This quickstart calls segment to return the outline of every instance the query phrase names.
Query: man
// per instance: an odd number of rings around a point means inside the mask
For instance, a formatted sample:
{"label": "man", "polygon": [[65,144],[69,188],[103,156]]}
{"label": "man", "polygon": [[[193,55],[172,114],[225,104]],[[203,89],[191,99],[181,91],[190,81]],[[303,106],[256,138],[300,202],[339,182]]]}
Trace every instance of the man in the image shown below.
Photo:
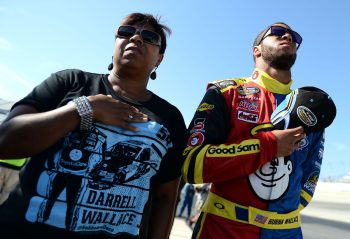
{"label": "man", "polygon": [[183,202],[180,211],[178,215],[178,217],[182,217],[182,213],[184,212],[185,208],[187,208],[187,214],[186,218],[187,222],[189,220],[191,215],[192,209],[193,200],[195,195],[195,189],[194,185],[190,184],[187,184],[184,189]]}
{"label": "man", "polygon": [[78,70],[65,70],[53,74],[24,98],[14,105],[8,117],[0,127],[0,158],[31,157],[21,173],[20,182],[8,199],[0,208],[0,225],[2,236],[33,238],[168,238],[172,224],[182,163],[181,156],[185,143],[185,135],[186,129],[182,115],[177,108],[147,89],[149,78],[156,79],[155,70],[162,61],[166,47],[166,33],[170,33],[170,29],[150,14],[134,13],[127,16],[121,23],[116,33],[113,62],[110,66],[111,74],[98,74],[85,72]]}
{"label": "man", "polygon": [[199,106],[189,127],[191,135],[188,141],[188,146],[184,153],[185,160],[183,168],[183,175],[186,182],[193,183],[212,183],[210,192],[195,227],[192,238],[201,239],[229,239],[286,238],[302,238],[299,210],[308,204],[312,197],[320,171],[324,141],[323,130],[306,135],[303,128],[299,126],[295,128],[269,131],[264,129],[271,121],[270,117],[275,109],[291,91],[291,69],[296,59],[296,53],[302,41],[301,36],[284,23],[275,23],[262,31],[255,40],[253,47],[253,54],[255,62],[255,68],[251,77],[230,79],[210,83],[203,99]]}

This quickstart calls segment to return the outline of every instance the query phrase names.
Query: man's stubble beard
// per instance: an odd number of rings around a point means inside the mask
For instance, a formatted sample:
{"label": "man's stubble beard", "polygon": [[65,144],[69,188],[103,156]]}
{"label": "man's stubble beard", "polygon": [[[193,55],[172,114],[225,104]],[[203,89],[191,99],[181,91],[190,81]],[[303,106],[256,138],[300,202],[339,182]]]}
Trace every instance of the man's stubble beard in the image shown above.
{"label": "man's stubble beard", "polygon": [[274,48],[272,47],[264,47],[263,45],[261,46],[262,52],[262,57],[265,61],[269,63],[271,67],[281,70],[290,70],[293,65],[294,65],[297,55],[296,53],[292,54],[287,53],[277,54],[274,52]]}

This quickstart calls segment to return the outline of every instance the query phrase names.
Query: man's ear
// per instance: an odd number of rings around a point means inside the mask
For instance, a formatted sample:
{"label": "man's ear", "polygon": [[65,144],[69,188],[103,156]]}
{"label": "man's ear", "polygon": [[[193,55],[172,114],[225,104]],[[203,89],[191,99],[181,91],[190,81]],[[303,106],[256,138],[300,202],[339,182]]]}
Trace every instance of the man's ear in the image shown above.
{"label": "man's ear", "polygon": [[255,58],[257,58],[261,56],[261,47],[259,44],[258,46],[254,46],[253,49],[253,54]]}

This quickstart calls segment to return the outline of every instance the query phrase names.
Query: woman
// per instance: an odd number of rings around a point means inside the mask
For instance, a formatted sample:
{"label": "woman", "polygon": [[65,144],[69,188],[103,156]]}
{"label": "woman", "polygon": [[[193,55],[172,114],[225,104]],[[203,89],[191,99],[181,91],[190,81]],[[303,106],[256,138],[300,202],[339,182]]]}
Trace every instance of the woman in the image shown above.
{"label": "woman", "polygon": [[185,140],[185,125],[182,115],[176,108],[147,89],[148,80],[156,78],[155,70],[162,61],[166,47],[166,33],[171,31],[151,15],[138,13],[134,13],[125,17],[117,31],[112,64],[108,75],[84,72],[79,70],[66,70],[55,73],[38,86],[27,96],[14,105],[8,117],[0,127],[0,158],[32,157],[21,172],[20,184],[0,209],[0,231],[14,235],[20,230],[12,230],[21,226],[22,236],[32,235],[39,238],[168,238],[172,223],[181,166],[181,153]]}

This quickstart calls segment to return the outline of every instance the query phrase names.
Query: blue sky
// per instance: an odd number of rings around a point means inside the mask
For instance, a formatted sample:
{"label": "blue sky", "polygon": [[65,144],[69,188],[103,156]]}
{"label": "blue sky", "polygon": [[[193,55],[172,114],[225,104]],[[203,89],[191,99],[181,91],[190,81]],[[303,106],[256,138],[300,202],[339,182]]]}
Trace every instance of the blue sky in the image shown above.
{"label": "blue sky", "polygon": [[162,22],[168,25],[173,32],[169,39],[165,57],[157,72],[157,80],[149,82],[149,89],[166,99],[181,110],[188,124],[205,91],[206,84],[210,81],[232,77],[249,76],[253,70],[252,43],[257,34],[269,24],[279,21],[284,21],[303,36],[303,42],[299,49],[297,61],[292,70],[294,83],[293,88],[310,85],[323,89],[331,95],[337,106],[337,117],[331,126],[326,130],[326,140],[323,167],[321,174],[322,179],[329,177],[338,178],[350,172],[349,140],[350,132],[348,125],[349,80],[350,60],[349,1],[343,0],[299,0],[289,1],[267,0],[246,0],[242,1],[228,0],[167,0],[62,0],[52,1],[0,0],[0,99],[17,100],[24,96],[34,87],[54,72],[65,69],[74,68],[92,72],[107,73],[107,67],[111,60],[114,44],[114,33],[120,22],[126,15],[132,12],[150,13],[162,17]]}

